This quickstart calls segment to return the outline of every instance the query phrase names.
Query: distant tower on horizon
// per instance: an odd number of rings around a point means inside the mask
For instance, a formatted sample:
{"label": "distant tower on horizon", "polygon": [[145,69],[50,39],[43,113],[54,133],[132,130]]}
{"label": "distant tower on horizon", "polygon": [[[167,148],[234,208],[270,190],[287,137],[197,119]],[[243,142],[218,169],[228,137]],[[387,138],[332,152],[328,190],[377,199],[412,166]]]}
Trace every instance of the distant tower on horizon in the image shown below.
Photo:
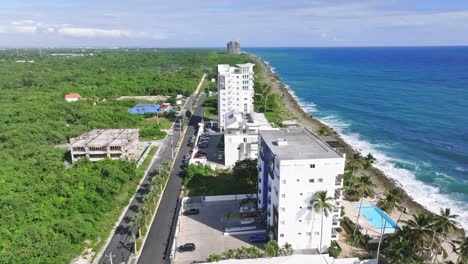
{"label": "distant tower on horizon", "polygon": [[227,43],[227,53],[230,54],[241,54],[240,45],[240,43],[236,41],[231,41]]}

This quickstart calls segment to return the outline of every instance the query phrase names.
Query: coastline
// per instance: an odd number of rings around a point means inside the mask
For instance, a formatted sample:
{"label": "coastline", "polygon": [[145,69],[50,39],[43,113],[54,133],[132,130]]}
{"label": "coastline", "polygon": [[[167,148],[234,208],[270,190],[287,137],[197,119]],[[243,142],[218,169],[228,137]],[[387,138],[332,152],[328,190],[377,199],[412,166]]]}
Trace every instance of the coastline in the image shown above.
{"label": "coastline", "polygon": [[[299,103],[298,100],[281,80],[279,76],[275,73],[267,63],[257,56],[253,54],[249,54],[249,58],[254,61],[256,65],[262,68],[260,72],[264,81],[272,86],[272,93],[280,94],[287,108],[296,118],[299,124],[316,133],[320,127],[324,126],[328,128],[332,131],[332,135],[344,146],[344,151],[348,157],[357,151],[351,145],[344,141],[342,137],[335,131],[305,111],[304,110]],[[408,210],[403,214],[407,217],[402,217],[402,219],[409,217],[409,215],[418,212],[422,212],[431,214],[435,214],[424,207],[415,200],[393,179],[385,175],[385,173],[377,168],[373,167],[368,170],[363,171],[370,175],[376,186],[375,189],[375,197],[383,196],[385,191],[394,187],[399,188],[402,192],[405,206]],[[365,155],[366,153],[361,153]]]}

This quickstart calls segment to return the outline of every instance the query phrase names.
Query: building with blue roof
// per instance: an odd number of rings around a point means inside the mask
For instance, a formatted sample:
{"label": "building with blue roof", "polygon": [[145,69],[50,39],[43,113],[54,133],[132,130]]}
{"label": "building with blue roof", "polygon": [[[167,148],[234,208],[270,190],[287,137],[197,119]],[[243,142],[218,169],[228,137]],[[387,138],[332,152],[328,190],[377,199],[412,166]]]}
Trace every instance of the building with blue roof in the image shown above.
{"label": "building with blue roof", "polygon": [[158,104],[137,104],[132,108],[127,111],[131,114],[135,114],[142,115],[148,113],[158,113],[160,110],[160,105]]}

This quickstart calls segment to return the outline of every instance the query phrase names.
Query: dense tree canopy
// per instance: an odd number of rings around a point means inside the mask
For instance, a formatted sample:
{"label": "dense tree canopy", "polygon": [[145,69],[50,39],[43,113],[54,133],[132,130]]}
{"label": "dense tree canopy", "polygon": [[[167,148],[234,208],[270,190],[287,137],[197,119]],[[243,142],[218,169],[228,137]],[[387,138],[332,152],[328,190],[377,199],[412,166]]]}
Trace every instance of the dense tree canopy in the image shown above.
{"label": "dense tree canopy", "polygon": [[[195,90],[205,68],[216,68],[217,63],[236,63],[248,61],[246,56],[232,56],[209,50],[152,50],[90,50],[86,51],[44,50],[40,57],[38,50],[12,50],[0,51],[0,167],[0,263],[67,263],[74,257],[80,254],[85,247],[84,241],[89,240],[92,247],[98,248],[106,238],[123,207],[127,203],[142,172],[131,162],[105,160],[94,164],[84,159],[68,169],[64,164],[67,150],[54,146],[67,143],[67,139],[94,128],[110,128],[139,127],[147,137],[164,136],[157,126],[147,122],[143,116],[130,115],[126,111],[138,101],[130,100],[116,100],[119,95],[169,95],[178,93],[189,94]],[[64,101],[64,95],[71,92],[80,94],[84,99],[74,103]],[[87,55],[79,57],[58,57],[50,53],[77,52]],[[15,62],[19,60],[29,60],[35,63]]]}

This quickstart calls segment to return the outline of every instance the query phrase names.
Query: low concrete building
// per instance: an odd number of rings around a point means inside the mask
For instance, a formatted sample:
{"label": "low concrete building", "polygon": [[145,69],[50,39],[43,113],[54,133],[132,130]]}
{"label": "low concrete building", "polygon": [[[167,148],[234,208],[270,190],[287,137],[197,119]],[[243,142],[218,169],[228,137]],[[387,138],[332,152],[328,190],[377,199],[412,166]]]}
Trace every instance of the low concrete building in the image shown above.
{"label": "low concrete building", "polygon": [[231,111],[225,115],[224,145],[225,159],[225,166],[230,167],[234,165],[236,161],[246,159],[253,159],[257,158],[258,144],[258,130],[266,130],[273,129],[263,114],[254,112],[247,114]]}
{"label": "low concrete building", "polygon": [[92,161],[98,161],[106,158],[117,159],[125,159],[134,160],[138,158],[137,152],[139,141],[139,129],[95,129],[75,138],[70,138],[69,147],[71,153],[72,163],[83,157],[87,157]]}
{"label": "low concrete building", "polygon": [[299,127],[298,123],[296,121],[292,120],[284,120],[282,123],[282,125],[286,128],[292,128]]}

